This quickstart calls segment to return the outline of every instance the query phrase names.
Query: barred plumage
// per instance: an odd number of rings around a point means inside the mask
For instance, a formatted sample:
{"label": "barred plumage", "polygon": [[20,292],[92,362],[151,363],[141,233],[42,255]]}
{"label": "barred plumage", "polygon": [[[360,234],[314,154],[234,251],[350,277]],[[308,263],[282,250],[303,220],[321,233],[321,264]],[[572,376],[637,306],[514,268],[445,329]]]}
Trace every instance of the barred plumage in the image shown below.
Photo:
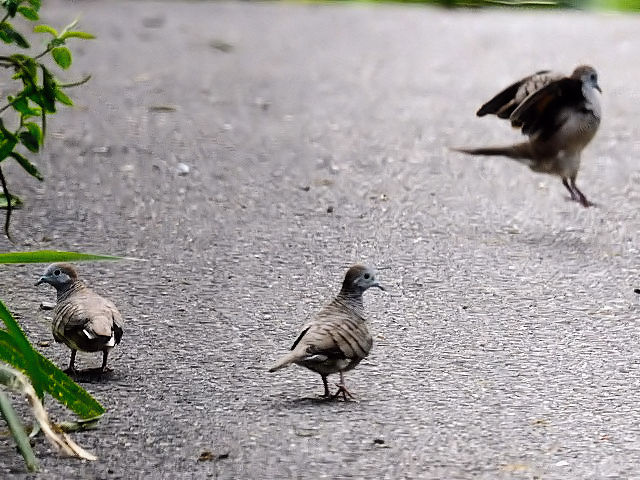
{"label": "barred plumage", "polygon": [[75,358],[77,350],[92,352],[103,351],[102,371],[107,371],[107,360],[109,351],[120,342],[123,332],[123,320],[114,303],[97,294],[78,279],[76,270],[72,265],[63,263],[51,264],[36,284],[49,283],[57,289],[57,302],[53,312],[52,332],[55,340],[68,346],[72,351],[68,371],[72,374],[75,370]]}
{"label": "barred plumage", "polygon": [[330,396],[327,380],[329,374],[340,373],[339,391],[333,397],[342,394],[344,398],[351,395],[344,385],[343,372],[353,369],[363,359],[369,354],[373,344],[373,340],[366,324],[362,299],[362,294],[370,287],[384,288],[378,283],[375,270],[363,266],[357,265],[350,268],[346,273],[342,288],[336,298],[304,325],[301,332],[291,347],[291,352],[280,358],[268,371],[272,372],[294,363],[305,367],[320,374],[323,380],[325,398]]}

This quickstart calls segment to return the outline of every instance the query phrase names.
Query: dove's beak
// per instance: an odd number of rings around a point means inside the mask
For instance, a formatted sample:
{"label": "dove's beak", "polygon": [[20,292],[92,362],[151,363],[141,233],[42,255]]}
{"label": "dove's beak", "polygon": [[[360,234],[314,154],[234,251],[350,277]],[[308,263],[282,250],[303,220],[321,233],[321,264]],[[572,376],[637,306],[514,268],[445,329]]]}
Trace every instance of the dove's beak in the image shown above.
{"label": "dove's beak", "polygon": [[46,282],[46,278],[43,276],[44,277],[40,277],[40,278],[35,284],[35,286],[37,286],[41,284]]}
{"label": "dove's beak", "polygon": [[378,283],[377,283],[372,286],[374,286],[382,290],[382,291],[386,291],[387,289],[385,287]]}
{"label": "dove's beak", "polygon": [[597,90],[601,93],[602,93],[602,91],[599,85],[597,84],[593,87]]}

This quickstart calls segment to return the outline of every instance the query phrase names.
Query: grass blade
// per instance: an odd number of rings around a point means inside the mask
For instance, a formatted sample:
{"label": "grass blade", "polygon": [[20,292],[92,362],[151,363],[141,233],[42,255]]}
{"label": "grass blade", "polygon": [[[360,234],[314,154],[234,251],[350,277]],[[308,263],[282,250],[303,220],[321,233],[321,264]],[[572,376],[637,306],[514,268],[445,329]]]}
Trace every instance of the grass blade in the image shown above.
{"label": "grass blade", "polygon": [[37,352],[33,348],[20,327],[7,309],[2,301],[0,301],[0,318],[4,323],[6,327],[6,331],[10,337],[10,342],[21,355],[25,363],[23,367],[30,378],[39,397],[43,397],[43,388],[46,384],[46,380],[38,366]]}
{"label": "grass blade", "polygon": [[47,250],[39,250],[41,251],[23,252],[18,252],[0,253],[0,264],[16,264],[35,263],[47,263],[71,261],[117,260],[121,260],[125,257],[92,254]]}
{"label": "grass blade", "polygon": [[[15,441],[20,452],[24,458],[26,464],[29,471],[33,472],[37,471],[39,467],[38,462],[30,445],[29,439],[18,416],[13,407],[8,397],[4,391],[0,391],[0,412],[5,420]],[[3,377],[1,370],[0,373],[0,383],[5,383]]]}

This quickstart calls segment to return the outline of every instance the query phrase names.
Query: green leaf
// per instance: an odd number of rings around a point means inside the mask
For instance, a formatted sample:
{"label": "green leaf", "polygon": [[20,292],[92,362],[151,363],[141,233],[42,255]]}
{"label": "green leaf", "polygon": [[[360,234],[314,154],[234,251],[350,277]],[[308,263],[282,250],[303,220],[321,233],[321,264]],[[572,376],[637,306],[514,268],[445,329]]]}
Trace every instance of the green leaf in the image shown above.
{"label": "green leaf", "polygon": [[[39,363],[37,352],[32,347],[22,330],[12,316],[0,300],[0,318],[4,323],[6,327],[6,331],[11,338],[12,345],[20,352],[25,363],[24,365],[12,365],[15,367],[23,369],[32,381],[33,386],[39,397],[43,396],[44,387],[46,386],[46,377],[38,367]],[[4,354],[4,349],[0,352],[0,356]]]}
{"label": "green leaf", "polygon": [[37,139],[39,144],[41,145],[43,141],[42,131],[41,131],[40,127],[37,123],[29,122],[24,124],[33,137]]}
{"label": "green leaf", "polygon": [[23,131],[18,134],[21,143],[30,151],[35,153],[39,151],[40,144],[39,143],[39,138],[35,136],[29,131]]}
{"label": "green leaf", "polygon": [[55,113],[55,103],[56,97],[55,92],[57,89],[57,85],[55,80],[53,76],[44,65],[40,65],[42,70],[43,76],[43,87],[41,91],[43,104],[42,105],[45,110],[50,113]]}
{"label": "green leaf", "polygon": [[28,109],[28,100],[24,97],[19,97],[15,99],[8,98],[11,103],[13,108],[20,113],[24,114]]}
{"label": "green leaf", "polygon": [[26,18],[33,21],[37,21],[39,18],[38,14],[36,10],[30,7],[25,6],[21,6],[16,10],[20,13]]}
{"label": "green leaf", "polygon": [[21,0],[3,0],[2,5],[7,11],[10,17],[14,17],[17,11],[18,6],[21,2]]}
{"label": "green leaf", "polygon": [[51,40],[50,41],[48,45],[48,49],[53,49],[54,47],[58,47],[64,45],[65,43],[65,41],[59,38],[55,38]]}
{"label": "green leaf", "polygon": [[30,364],[23,350],[17,347],[15,339],[9,332],[0,329],[0,359],[29,376],[35,388],[36,386],[32,376],[32,371],[37,370],[45,382],[43,391],[51,395],[56,400],[84,419],[93,419],[102,415],[105,410],[88,392],[78,385],[56,366],[38,352],[29,344],[29,354],[33,356],[36,363]]}
{"label": "green leaf", "polygon": [[22,96],[15,99],[12,103],[12,107],[18,112],[22,115],[23,119],[33,116],[41,116],[41,108],[33,108],[29,106],[28,98]]}
{"label": "green leaf", "polygon": [[22,353],[15,345],[12,336],[5,330],[0,328],[0,360],[4,361],[10,365],[17,366],[26,364],[26,361]]}
{"label": "green leaf", "polygon": [[1,118],[0,119],[0,131],[5,139],[9,139],[15,141],[16,144],[17,142],[17,137],[11,132],[7,130]]}
{"label": "green leaf", "polygon": [[69,38],[91,39],[97,38],[93,35],[89,33],[80,31],[66,31],[66,32],[62,34],[59,38],[65,40]]}
{"label": "green leaf", "polygon": [[4,42],[9,44],[14,43],[23,48],[29,48],[30,46],[24,37],[12,27],[9,23],[5,21],[4,23],[0,23],[0,37]]}
{"label": "green leaf", "polygon": [[41,250],[39,251],[0,253],[0,264],[8,264],[43,263],[66,262],[82,261],[117,260],[125,259],[126,257],[111,256],[107,255],[89,254],[71,252],[47,250]]}
{"label": "green leaf", "polygon": [[64,405],[83,419],[94,419],[104,414],[105,410],[103,406],[96,400],[85,390],[68,377],[64,372],[42,355],[36,352],[38,359],[38,363],[42,372],[47,379],[46,391],[55,399]]}
{"label": "green leaf", "polygon": [[23,168],[26,171],[31,175],[41,181],[45,180],[44,178],[35,165],[34,165],[26,158],[20,154],[16,152],[11,152],[10,157],[14,158]]}
{"label": "green leaf", "polygon": [[55,61],[60,67],[64,69],[68,69],[72,62],[72,58],[70,50],[66,47],[57,47],[50,51]]}
{"label": "green leaf", "polygon": [[65,105],[69,106],[73,106],[73,101],[58,87],[56,90],[55,95],[57,100]]}
{"label": "green leaf", "polygon": [[41,24],[43,25],[38,25],[34,27],[34,32],[37,33],[48,33],[52,35],[52,36],[57,38],[58,34],[57,30],[50,26],[45,24]]}
{"label": "green leaf", "polygon": [[32,84],[36,83],[37,70],[37,62],[32,58],[28,56],[21,54],[14,54],[9,57],[10,61],[19,67],[17,73],[20,78],[24,78],[26,74],[28,80],[29,78]]}
{"label": "green leaf", "polygon": [[6,139],[1,143],[0,144],[0,162],[4,160],[4,159],[8,157],[15,147],[17,143],[15,139]]}
{"label": "green leaf", "polygon": [[[12,208],[21,208],[23,204],[22,200],[18,197],[17,196],[12,194],[11,196]],[[4,193],[0,193],[0,209],[7,209],[8,207],[8,203]]]}
{"label": "green leaf", "polygon": [[28,2],[37,12],[40,8],[41,4],[41,0],[28,0]]}

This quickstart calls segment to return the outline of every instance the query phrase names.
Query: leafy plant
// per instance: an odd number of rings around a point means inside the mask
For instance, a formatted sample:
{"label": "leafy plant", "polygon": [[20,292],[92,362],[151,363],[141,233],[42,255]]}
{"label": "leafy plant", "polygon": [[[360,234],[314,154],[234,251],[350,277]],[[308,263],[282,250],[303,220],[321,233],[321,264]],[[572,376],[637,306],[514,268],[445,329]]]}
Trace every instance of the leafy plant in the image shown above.
{"label": "leafy plant", "polygon": [[[20,327],[4,304],[0,300],[0,319],[4,325],[0,330],[0,385],[24,393],[29,399],[38,423],[49,439],[65,453],[87,459],[96,459],[76,445],[60,431],[59,427],[51,424],[39,400],[47,393],[78,415],[81,419],[92,421],[99,419],[105,410],[93,397],[58,368],[34,349]],[[0,253],[0,264],[9,263],[46,263],[64,261],[95,260],[117,260],[121,257],[50,251]],[[30,471],[37,469],[37,464],[25,433],[6,395],[0,390],[0,412],[7,422]]]}
{"label": "leafy plant", "polygon": [[[47,66],[41,60],[49,55],[58,66],[66,71],[72,64],[72,52],[67,46],[67,41],[74,38],[81,39],[94,39],[93,35],[82,31],[74,30],[77,20],[59,32],[51,26],[43,24],[37,25],[33,28],[33,32],[49,36],[44,50],[34,56],[21,53],[0,56],[0,67],[13,70],[13,78],[22,88],[7,96],[7,103],[0,108],[0,182],[2,189],[0,196],[0,208],[6,208],[4,228],[5,234],[10,240],[9,228],[12,210],[22,204],[20,198],[10,193],[7,182],[1,167],[1,162],[8,158],[12,158],[30,175],[41,181],[43,177],[39,170],[25,155],[38,152],[44,144],[47,116],[56,113],[57,104],[69,106],[74,104],[63,90],[89,81],[90,75],[78,82],[65,84],[56,79]],[[34,22],[38,20],[41,0],[1,0],[0,5],[6,12],[0,23],[0,41],[16,47],[17,51],[30,48],[30,43],[8,20],[20,15],[23,19]]]}

